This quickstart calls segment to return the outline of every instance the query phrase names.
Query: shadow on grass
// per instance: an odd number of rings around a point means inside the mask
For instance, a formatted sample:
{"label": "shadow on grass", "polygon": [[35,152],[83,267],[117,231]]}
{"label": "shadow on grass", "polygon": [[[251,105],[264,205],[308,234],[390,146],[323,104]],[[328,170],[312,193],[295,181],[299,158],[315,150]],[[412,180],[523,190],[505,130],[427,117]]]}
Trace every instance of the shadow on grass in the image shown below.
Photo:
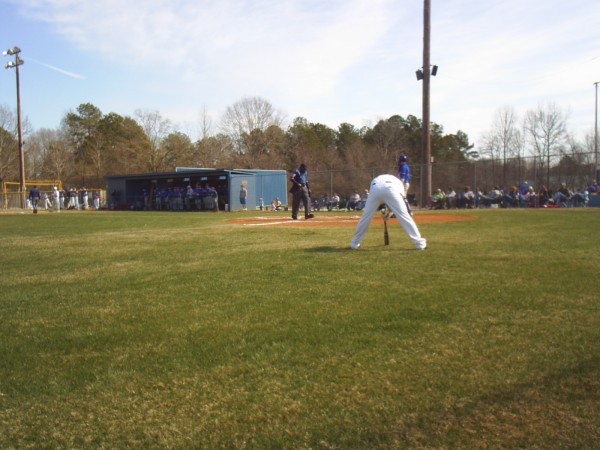
{"label": "shadow on grass", "polygon": [[304,251],[311,253],[334,253],[357,252],[362,252],[362,253],[375,251],[379,252],[384,251],[413,252],[417,250],[413,248],[402,248],[387,246],[379,246],[365,247],[361,246],[360,249],[353,250],[348,246],[343,247],[325,246],[321,246],[319,247],[308,248]]}
{"label": "shadow on grass", "polygon": [[318,247],[308,248],[304,251],[311,253],[329,253],[346,252],[353,251],[348,247],[343,247],[325,246],[322,246]]}

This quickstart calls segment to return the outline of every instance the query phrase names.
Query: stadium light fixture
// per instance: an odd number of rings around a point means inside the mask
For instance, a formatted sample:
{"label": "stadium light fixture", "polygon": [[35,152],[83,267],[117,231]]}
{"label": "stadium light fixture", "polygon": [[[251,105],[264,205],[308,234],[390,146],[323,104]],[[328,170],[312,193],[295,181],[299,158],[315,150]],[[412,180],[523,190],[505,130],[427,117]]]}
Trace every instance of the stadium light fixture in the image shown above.
{"label": "stadium light fixture", "polygon": [[3,56],[14,56],[14,61],[9,61],[5,66],[6,69],[14,68],[16,75],[17,114],[18,136],[19,160],[20,190],[21,209],[26,207],[24,162],[22,131],[21,112],[20,89],[19,66],[24,64],[24,61],[19,56],[21,49],[16,46],[3,52]]}
{"label": "stadium light fixture", "polygon": [[[423,80],[424,76],[424,74],[422,68],[416,71],[416,75],[417,81]],[[437,65],[432,65],[431,68],[430,74],[433,76],[435,76],[437,75],[438,67]]]}

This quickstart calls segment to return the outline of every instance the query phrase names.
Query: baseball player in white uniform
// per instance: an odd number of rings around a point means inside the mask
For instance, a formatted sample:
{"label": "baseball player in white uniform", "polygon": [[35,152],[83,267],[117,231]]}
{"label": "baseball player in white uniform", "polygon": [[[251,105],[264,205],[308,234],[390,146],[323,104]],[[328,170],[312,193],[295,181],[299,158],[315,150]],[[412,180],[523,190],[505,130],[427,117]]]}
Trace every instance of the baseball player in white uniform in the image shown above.
{"label": "baseball player in white uniform", "polygon": [[376,177],[372,180],[367,201],[360,219],[357,225],[354,236],[350,242],[351,249],[358,249],[370,223],[374,215],[382,204],[386,204],[393,212],[404,230],[418,250],[424,250],[427,246],[426,239],[422,237],[415,223],[406,206],[404,185],[400,179],[392,175],[384,174]]}

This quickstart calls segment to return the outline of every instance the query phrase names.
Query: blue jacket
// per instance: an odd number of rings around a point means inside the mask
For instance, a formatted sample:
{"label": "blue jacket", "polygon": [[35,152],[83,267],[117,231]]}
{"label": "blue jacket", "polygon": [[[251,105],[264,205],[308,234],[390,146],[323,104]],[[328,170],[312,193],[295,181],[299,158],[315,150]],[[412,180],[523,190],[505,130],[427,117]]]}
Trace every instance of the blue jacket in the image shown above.
{"label": "blue jacket", "polygon": [[308,170],[303,173],[296,169],[295,169],[290,179],[292,182],[292,187],[290,190],[291,194],[297,191],[301,188],[305,186],[309,189],[308,178]]}
{"label": "blue jacket", "polygon": [[402,181],[406,183],[410,183],[410,169],[407,163],[402,163],[399,168],[399,177]]}

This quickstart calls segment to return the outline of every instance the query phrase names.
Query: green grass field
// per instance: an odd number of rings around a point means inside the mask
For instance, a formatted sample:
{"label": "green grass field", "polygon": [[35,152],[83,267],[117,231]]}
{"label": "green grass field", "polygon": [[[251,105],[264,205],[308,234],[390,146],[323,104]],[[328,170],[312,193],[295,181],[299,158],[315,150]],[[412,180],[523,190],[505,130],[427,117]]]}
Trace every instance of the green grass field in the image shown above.
{"label": "green grass field", "polygon": [[0,214],[0,448],[396,449],[405,448],[597,448],[600,437],[600,209],[463,211],[477,220],[419,225],[431,248],[417,252],[395,221],[390,228],[391,246],[383,247],[382,225],[372,224],[360,251],[348,250],[353,226],[319,227],[251,227],[225,222],[228,217],[252,217],[258,213],[64,212],[60,214]]}

